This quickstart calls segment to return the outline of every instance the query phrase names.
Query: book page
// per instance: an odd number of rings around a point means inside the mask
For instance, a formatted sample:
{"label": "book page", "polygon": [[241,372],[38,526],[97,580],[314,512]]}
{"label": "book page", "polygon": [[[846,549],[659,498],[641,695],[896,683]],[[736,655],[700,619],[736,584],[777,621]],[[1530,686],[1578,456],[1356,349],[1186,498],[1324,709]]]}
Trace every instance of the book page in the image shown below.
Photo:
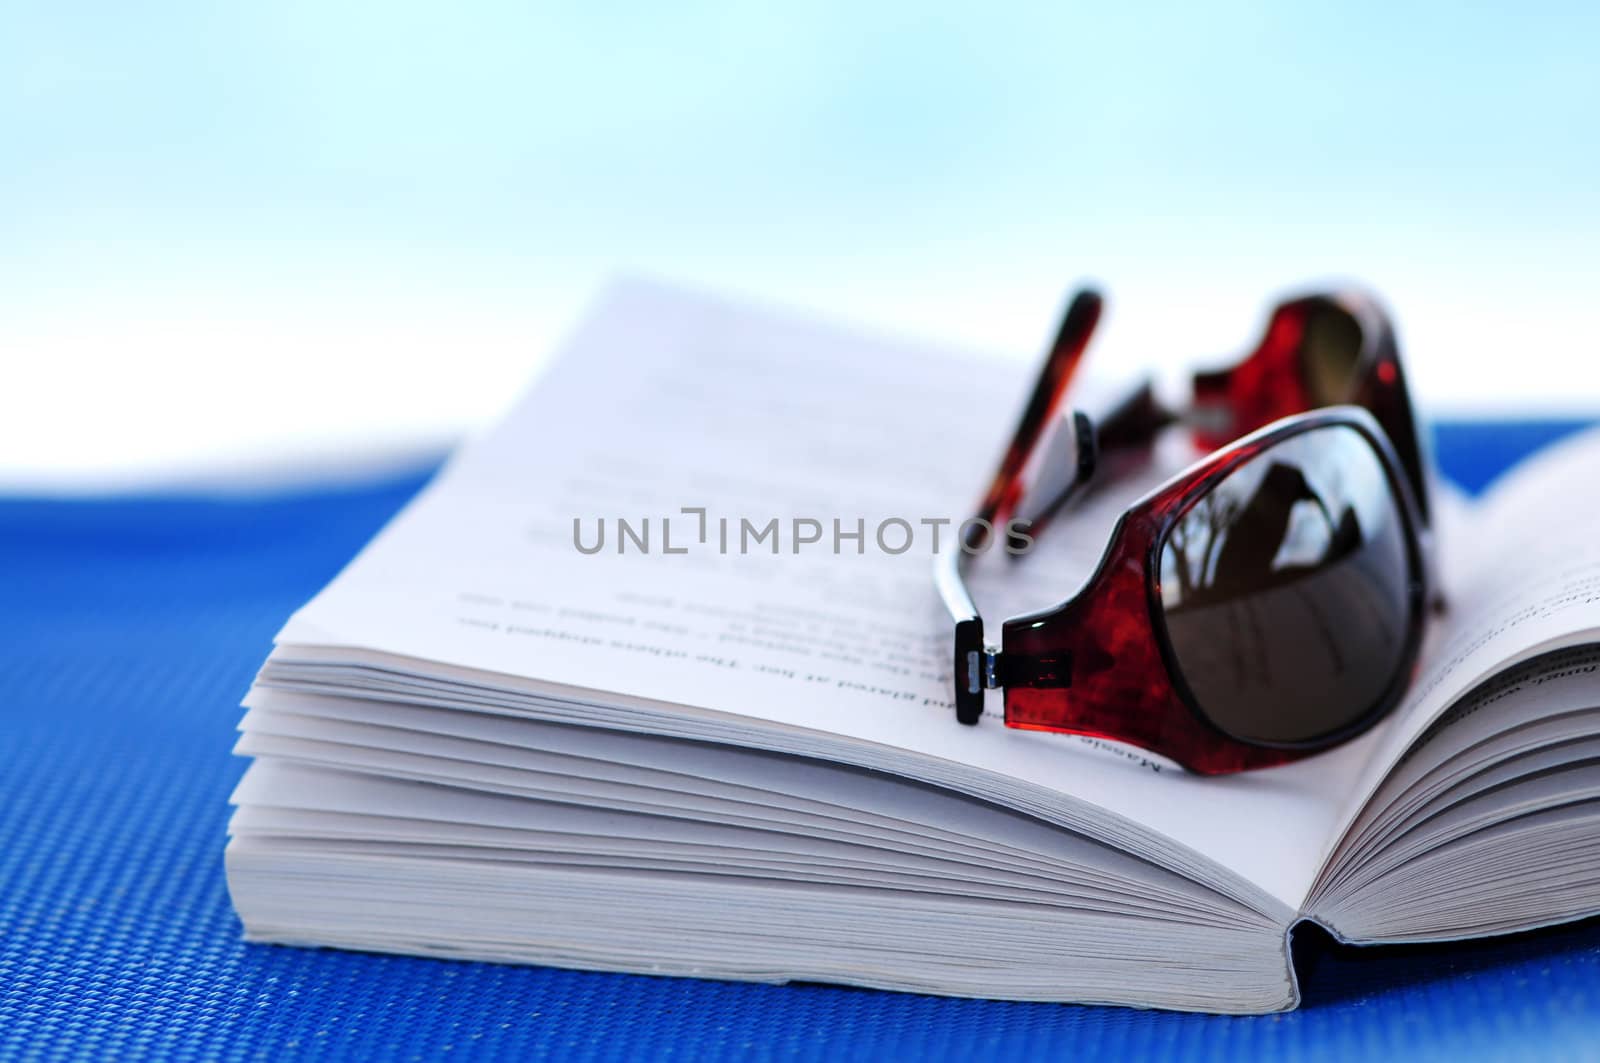
{"label": "book page", "polygon": [[[495,430],[465,446],[433,484],[279,635],[280,646],[348,646],[706,709],[922,754],[1043,787],[1169,839],[1251,882],[1288,912],[1303,900],[1353,784],[1385,728],[1296,766],[1204,779],[1109,742],[1005,729],[998,691],[977,728],[956,723],[950,688],[951,621],[940,606],[931,579],[935,549],[947,549],[992,468],[1025,397],[1034,366],[913,347],[634,284],[611,292],[537,386]],[[981,558],[975,589],[994,638],[1004,617],[1060,601],[1075,591],[1103,550],[1117,514],[1149,477],[1061,519],[1025,561]]]}

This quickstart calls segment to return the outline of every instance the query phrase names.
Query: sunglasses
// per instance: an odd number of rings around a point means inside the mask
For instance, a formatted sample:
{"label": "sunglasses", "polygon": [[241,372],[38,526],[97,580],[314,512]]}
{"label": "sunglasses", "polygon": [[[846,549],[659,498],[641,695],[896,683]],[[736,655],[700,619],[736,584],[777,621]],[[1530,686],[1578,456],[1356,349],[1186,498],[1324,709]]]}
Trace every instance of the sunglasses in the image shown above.
{"label": "sunglasses", "polygon": [[[1080,412],[1058,417],[1057,408],[1101,315],[1102,299],[1087,290],[1074,297],[996,474],[955,550],[941,553],[935,582],[955,624],[953,672],[957,718],[968,725],[982,718],[985,690],[1004,687],[1004,722],[1013,727],[1093,736],[1142,747],[1201,774],[1218,774],[1285,763],[1347,740],[1382,718],[1401,698],[1415,668],[1433,583],[1426,447],[1419,437],[1391,326],[1376,302],[1348,293],[1310,295],[1278,305],[1256,350],[1230,369],[1197,374],[1191,409],[1169,409],[1144,385],[1096,423]],[[1079,593],[1055,607],[1004,621],[1000,646],[990,644],[964,577],[966,567],[1000,530],[1008,554],[1020,557],[1066,504],[1145,458],[1164,429],[1184,425],[1209,454],[1128,508],[1117,523],[1097,568]]]}

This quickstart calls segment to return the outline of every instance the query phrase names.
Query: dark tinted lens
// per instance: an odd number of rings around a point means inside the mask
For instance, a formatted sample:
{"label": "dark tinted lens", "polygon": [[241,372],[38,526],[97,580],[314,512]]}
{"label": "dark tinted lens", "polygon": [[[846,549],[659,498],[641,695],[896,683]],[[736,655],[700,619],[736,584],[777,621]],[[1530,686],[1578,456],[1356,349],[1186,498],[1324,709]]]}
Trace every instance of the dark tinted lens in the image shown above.
{"label": "dark tinted lens", "polygon": [[1354,379],[1363,345],[1362,329],[1355,317],[1346,310],[1333,303],[1317,302],[1309,309],[1302,336],[1300,355],[1306,386],[1312,401],[1316,406],[1333,405],[1350,401],[1354,390]]}
{"label": "dark tinted lens", "polygon": [[1406,529],[1382,462],[1368,440],[1352,427],[1331,425],[1290,437],[1244,463],[1203,497],[1174,525],[1161,547],[1160,592],[1166,630],[1176,664],[1202,712],[1219,728],[1239,739],[1271,743],[1304,743],[1343,729],[1372,711],[1404,666],[1412,615],[1410,556]]}

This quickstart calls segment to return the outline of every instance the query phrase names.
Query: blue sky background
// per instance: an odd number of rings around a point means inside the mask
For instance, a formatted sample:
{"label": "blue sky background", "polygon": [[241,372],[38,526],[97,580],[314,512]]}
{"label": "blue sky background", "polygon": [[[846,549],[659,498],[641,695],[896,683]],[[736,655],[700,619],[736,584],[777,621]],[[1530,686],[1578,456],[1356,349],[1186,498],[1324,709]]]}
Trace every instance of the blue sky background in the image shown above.
{"label": "blue sky background", "polygon": [[179,465],[206,456],[317,454],[445,433],[494,414],[609,275],[637,271],[795,305],[907,333],[1031,356],[1071,281],[1090,275],[1109,285],[1113,317],[1097,362],[1106,372],[1148,363],[1172,368],[1242,347],[1275,292],[1320,277],[1359,277],[1388,297],[1424,399],[1441,408],[1600,408],[1593,305],[1599,237],[1600,9],[1574,3],[1490,9],[1458,4],[1066,6],[999,14],[924,5],[634,5],[0,2],[0,337],[14,385],[0,390],[0,478]]}

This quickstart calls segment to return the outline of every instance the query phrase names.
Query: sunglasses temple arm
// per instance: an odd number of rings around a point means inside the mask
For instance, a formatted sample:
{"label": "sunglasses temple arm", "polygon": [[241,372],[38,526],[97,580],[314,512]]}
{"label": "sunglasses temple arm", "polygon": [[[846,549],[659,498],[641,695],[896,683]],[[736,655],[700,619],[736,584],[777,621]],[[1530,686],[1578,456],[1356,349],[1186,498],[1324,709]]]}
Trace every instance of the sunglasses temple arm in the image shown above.
{"label": "sunglasses temple arm", "polygon": [[976,724],[982,715],[985,690],[997,685],[993,680],[999,650],[985,642],[983,624],[962,573],[967,555],[958,543],[936,556],[935,581],[942,600],[955,623],[954,640],[953,679],[957,717],[962,724]]}
{"label": "sunglasses temple arm", "polygon": [[[1010,442],[974,516],[992,526],[1013,510],[1021,491],[1021,476],[1056,410],[1071,378],[1081,360],[1102,311],[1103,300],[1096,291],[1084,289],[1076,293],[1063,316],[1058,332]],[[982,526],[972,523],[971,545],[976,546],[983,536]]]}
{"label": "sunglasses temple arm", "polygon": [[1102,311],[1103,299],[1097,292],[1084,288],[1072,298],[1017,427],[974,517],[966,523],[969,533],[937,557],[935,578],[939,593],[955,624],[953,671],[958,721],[975,725],[982,716],[985,690],[998,686],[999,649],[986,640],[981,619],[962,572],[970,552],[976,553],[987,545],[986,527],[991,529],[1014,508],[1021,492],[1021,476],[1061,400],[1067,386],[1082,357]]}

